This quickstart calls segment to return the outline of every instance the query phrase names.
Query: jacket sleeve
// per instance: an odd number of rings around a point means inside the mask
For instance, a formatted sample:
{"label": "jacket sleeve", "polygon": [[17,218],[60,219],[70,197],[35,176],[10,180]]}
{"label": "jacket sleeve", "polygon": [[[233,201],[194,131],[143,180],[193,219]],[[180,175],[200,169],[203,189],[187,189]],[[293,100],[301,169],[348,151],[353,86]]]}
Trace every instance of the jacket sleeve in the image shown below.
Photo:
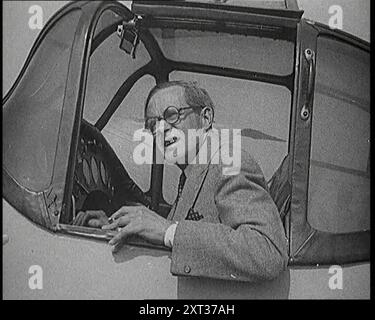
{"label": "jacket sleeve", "polygon": [[180,221],[176,229],[172,252],[171,273],[180,276],[192,276],[241,281],[257,282],[276,278],[287,267],[287,240],[277,208],[268,192],[267,186],[261,170],[255,161],[247,156],[242,162],[239,174],[233,175],[227,175],[221,174],[215,193],[215,202],[221,223],[213,223],[194,221]]}

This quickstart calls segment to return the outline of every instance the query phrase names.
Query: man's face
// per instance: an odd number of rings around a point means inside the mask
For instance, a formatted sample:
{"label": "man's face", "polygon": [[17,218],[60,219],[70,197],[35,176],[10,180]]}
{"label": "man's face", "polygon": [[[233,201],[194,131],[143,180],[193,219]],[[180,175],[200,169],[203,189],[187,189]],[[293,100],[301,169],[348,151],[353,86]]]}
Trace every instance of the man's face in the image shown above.
{"label": "man's face", "polygon": [[[199,136],[203,133],[200,113],[200,109],[193,109],[191,108],[181,111],[180,119],[175,124],[170,124],[164,120],[157,121],[155,129],[156,137],[156,145],[160,152],[164,155],[164,159],[170,163],[174,163],[178,160],[178,163],[188,163],[188,155],[196,154],[197,146],[196,141],[188,142],[188,133],[189,129],[198,129]],[[172,106],[179,110],[182,108],[189,108],[189,105],[186,103],[184,95],[184,88],[177,86],[172,86],[158,91],[154,94],[150,101],[146,111],[146,118],[163,117],[165,109]]]}

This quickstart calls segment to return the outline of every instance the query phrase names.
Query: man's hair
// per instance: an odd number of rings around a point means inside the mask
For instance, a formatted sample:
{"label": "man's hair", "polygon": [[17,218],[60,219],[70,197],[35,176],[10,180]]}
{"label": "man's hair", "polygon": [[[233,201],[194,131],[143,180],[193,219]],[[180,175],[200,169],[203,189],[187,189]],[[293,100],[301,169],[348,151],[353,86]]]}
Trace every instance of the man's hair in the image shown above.
{"label": "man's hair", "polygon": [[165,82],[157,84],[156,86],[152,88],[146,100],[145,107],[145,117],[146,115],[147,108],[151,99],[158,91],[171,87],[176,86],[180,87],[184,89],[184,95],[186,103],[191,107],[211,107],[213,114],[215,109],[214,104],[207,91],[199,86],[196,82],[178,81],[168,81],[170,82]]}

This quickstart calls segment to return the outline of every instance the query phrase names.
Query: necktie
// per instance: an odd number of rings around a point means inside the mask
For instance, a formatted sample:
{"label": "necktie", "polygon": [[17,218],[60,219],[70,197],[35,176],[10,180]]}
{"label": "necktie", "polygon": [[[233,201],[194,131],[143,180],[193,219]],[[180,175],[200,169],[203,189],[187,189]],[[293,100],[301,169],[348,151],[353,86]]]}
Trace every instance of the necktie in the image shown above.
{"label": "necktie", "polygon": [[182,193],[182,191],[186,181],[186,176],[183,170],[180,176],[178,187],[178,191],[176,199],[174,203],[174,206],[173,213],[171,218],[172,220],[176,211],[177,205],[179,201],[180,197]]}
{"label": "necktie", "polygon": [[193,202],[192,207],[190,208],[186,217],[185,220],[189,220],[198,221],[204,218],[202,214],[201,216],[194,208],[200,193],[202,189],[204,183],[206,179],[208,172],[208,167],[202,181],[201,182],[200,186],[197,193],[196,192],[195,198]]}
{"label": "necktie", "polygon": [[186,176],[184,172],[182,170],[182,172],[179,179],[178,192],[176,200],[176,204],[177,203],[180,197],[184,186],[186,181]]}

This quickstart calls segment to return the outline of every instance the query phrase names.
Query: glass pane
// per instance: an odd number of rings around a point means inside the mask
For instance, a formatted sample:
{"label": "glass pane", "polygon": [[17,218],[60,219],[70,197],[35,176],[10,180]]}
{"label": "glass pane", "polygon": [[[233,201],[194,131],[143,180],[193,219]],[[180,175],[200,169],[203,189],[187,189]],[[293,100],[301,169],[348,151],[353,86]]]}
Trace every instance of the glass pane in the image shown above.
{"label": "glass pane", "polygon": [[112,117],[102,132],[105,137],[111,145],[130,176],[144,192],[148,191],[150,187],[151,169],[151,164],[136,164],[133,159],[133,150],[141,143],[133,140],[135,131],[144,128],[144,110],[145,102],[149,92],[156,84],[155,80],[151,75],[146,75],[139,80],[133,87]]}
{"label": "glass pane", "polygon": [[309,191],[308,217],[311,225],[319,230],[333,232],[350,232],[369,229],[370,215],[370,176],[369,172],[370,160],[370,101],[369,96],[370,62],[368,53],[344,43],[322,37],[318,37],[316,85],[314,101]]}
{"label": "glass pane", "polygon": [[3,153],[4,165],[9,172],[22,186],[35,191],[45,190],[49,185],[52,177],[61,115],[62,111],[70,55],[76,29],[81,13],[80,11],[74,11],[61,18],[48,33],[37,50],[19,84],[5,105],[3,110]]}
{"label": "glass pane", "polygon": [[[142,42],[138,46],[135,59],[124,51],[120,49],[120,37],[116,34],[117,27],[115,27],[112,34],[95,50],[90,59],[83,118],[94,125],[106,109],[122,85],[132,74],[151,60],[147,50]],[[135,147],[140,142],[133,142],[133,137],[135,130],[144,128],[144,104],[148,93],[156,83],[153,77],[149,76],[144,76],[134,85],[110,120],[102,131],[103,135],[109,143],[129,175],[138,185],[144,191],[148,191],[150,180],[151,165],[136,165],[133,160],[133,151]],[[108,10],[100,17],[97,28],[101,31],[106,27],[120,23],[118,15],[110,10]],[[100,33],[96,29],[95,34]]]}
{"label": "glass pane", "polygon": [[[124,18],[111,10],[106,10],[100,17],[96,26],[94,36],[94,40],[101,32],[105,32],[106,29],[109,28],[114,25],[120,25],[124,19]],[[117,26],[116,26],[112,28],[114,28],[115,31],[117,28]]]}
{"label": "glass pane", "polygon": [[[259,164],[267,181],[271,178],[288,152],[291,94],[289,90],[283,87],[265,83],[215,76],[184,72],[173,72],[170,76],[170,80],[178,80],[195,81],[209,93],[215,105],[215,117],[214,128],[219,129],[241,129],[242,136],[241,143],[242,148],[250,154]],[[179,174],[179,170],[172,166],[166,166],[163,187],[163,193],[167,202],[171,203],[175,200]]]}
{"label": "glass pane", "polygon": [[[142,42],[138,46],[135,59],[120,49],[120,38],[115,31],[95,50],[90,59],[84,110],[84,118],[91,123],[95,124],[109,104],[111,100],[124,82],[128,77],[151,60],[149,55]],[[98,24],[99,26],[106,25],[110,25],[118,21],[118,15],[109,10],[100,17]],[[109,21],[112,16],[112,23]]]}
{"label": "glass pane", "polygon": [[186,2],[212,3],[215,4],[223,4],[231,6],[240,6],[257,8],[278,9],[286,9],[286,5],[284,0],[188,0]]}
{"label": "glass pane", "polygon": [[360,108],[369,111],[370,93],[370,75],[369,71],[370,61],[370,57],[369,53],[351,46],[347,44],[329,39],[324,37],[319,37],[318,42],[317,61],[318,59],[317,70],[319,76],[316,82],[316,91],[325,95],[335,97],[341,100],[351,102],[356,108]]}
{"label": "glass pane", "polygon": [[151,31],[157,40],[166,57],[172,60],[210,65],[266,73],[281,75],[287,75],[293,72],[294,47],[293,43],[281,40],[276,40],[251,36],[212,32],[175,29],[152,29]]}

